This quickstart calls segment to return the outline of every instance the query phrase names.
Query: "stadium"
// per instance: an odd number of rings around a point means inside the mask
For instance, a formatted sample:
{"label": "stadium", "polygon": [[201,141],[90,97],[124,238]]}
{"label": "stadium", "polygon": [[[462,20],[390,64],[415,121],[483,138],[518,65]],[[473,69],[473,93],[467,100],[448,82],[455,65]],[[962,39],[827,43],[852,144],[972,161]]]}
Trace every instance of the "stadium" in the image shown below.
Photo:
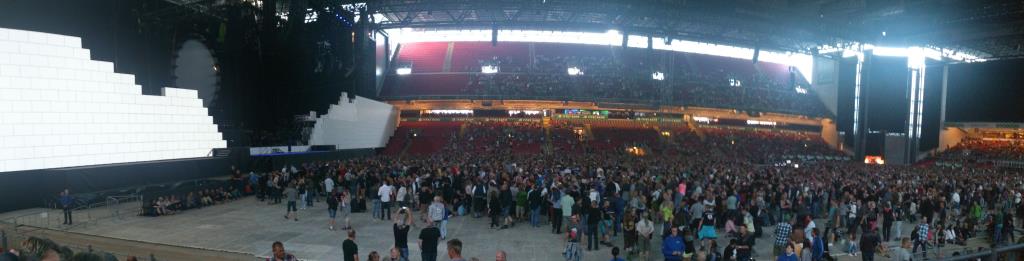
{"label": "stadium", "polygon": [[119,0],[0,0],[0,260],[567,260],[710,260],[1023,260],[1024,209],[1024,91],[1017,87],[1024,78],[1024,1],[835,0],[727,1],[639,0]]}

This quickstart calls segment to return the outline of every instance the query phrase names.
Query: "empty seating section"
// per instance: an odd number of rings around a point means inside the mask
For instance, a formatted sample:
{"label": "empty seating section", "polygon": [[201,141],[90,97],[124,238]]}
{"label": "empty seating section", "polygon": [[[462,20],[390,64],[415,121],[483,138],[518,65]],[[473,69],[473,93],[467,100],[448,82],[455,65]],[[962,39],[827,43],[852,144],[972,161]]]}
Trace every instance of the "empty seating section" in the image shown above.
{"label": "empty seating section", "polygon": [[554,153],[583,153],[583,147],[580,141],[580,136],[576,133],[574,131],[576,127],[570,124],[556,124],[551,127],[550,134],[551,139],[550,140],[552,147]]}
{"label": "empty seating section", "polygon": [[442,95],[458,95],[473,92],[470,88],[470,79],[468,74],[460,73],[462,74],[416,74],[391,77],[385,82],[392,84],[390,88],[385,90],[385,95],[396,96],[419,96]]}
{"label": "empty seating section", "polygon": [[[679,105],[775,112],[816,116],[828,115],[818,96],[796,92],[793,84],[806,87],[810,85],[800,77],[791,77],[790,67],[784,64],[761,62],[754,64],[749,60],[708,55],[657,50],[649,54],[647,50],[638,48],[623,50],[619,47],[576,44],[506,42],[492,47],[489,42],[405,43],[399,53],[399,64],[413,61],[412,75],[388,75],[382,95],[395,99],[440,95],[456,98],[472,98],[484,96],[489,99],[526,99],[549,100],[604,101],[643,103],[660,102]],[[501,71],[496,74],[484,74],[480,72],[480,65],[499,65]],[[451,72],[440,73],[449,50],[451,44]],[[656,70],[664,73],[669,81],[661,82],[652,79],[651,73]],[[568,70],[571,66],[581,70],[581,75],[570,76]],[[428,55],[423,52],[437,52]]]}
{"label": "empty seating section", "polygon": [[689,53],[685,53],[684,56],[697,66],[693,69],[697,74],[706,75],[717,79],[726,80],[733,77],[745,80],[751,75],[754,75],[756,71],[753,63],[749,60],[698,54]]}
{"label": "empty seating section", "polygon": [[609,126],[605,127],[592,127],[593,139],[591,142],[591,147],[596,150],[623,150],[628,147],[645,147],[649,145],[653,145],[657,142],[658,134],[653,128],[637,127],[614,127]]}
{"label": "empty seating section", "polygon": [[417,73],[423,73],[442,72],[444,68],[444,64],[448,48],[448,42],[425,42],[423,43],[414,43],[402,44],[399,51],[397,59],[397,64],[401,65],[408,64],[412,64],[412,72]]}
{"label": "empty seating section", "polygon": [[500,67],[501,72],[524,72],[530,61],[528,54],[529,52],[529,43],[509,42],[503,42],[496,46],[492,46],[490,42],[454,42],[452,52],[451,71],[456,72],[480,72],[482,65],[495,65]]}
{"label": "empty seating section", "polygon": [[408,137],[410,128],[406,126],[398,126],[393,135],[389,139],[387,145],[384,150],[382,154],[389,155],[396,155],[400,154],[409,140]]}
{"label": "empty seating section", "polygon": [[[406,152],[412,154],[430,154],[440,152],[455,134],[457,135],[462,123],[460,122],[439,122],[426,121],[422,122],[404,122],[400,123],[400,128],[407,128],[409,132],[414,133],[409,139],[410,144]],[[396,132],[395,135],[407,135],[405,134]]]}

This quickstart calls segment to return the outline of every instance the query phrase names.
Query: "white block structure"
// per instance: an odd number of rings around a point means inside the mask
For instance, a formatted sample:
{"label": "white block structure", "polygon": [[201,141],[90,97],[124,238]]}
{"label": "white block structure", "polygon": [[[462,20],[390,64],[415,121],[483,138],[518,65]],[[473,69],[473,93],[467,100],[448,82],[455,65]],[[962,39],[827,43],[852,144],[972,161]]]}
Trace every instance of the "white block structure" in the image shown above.
{"label": "white block structure", "polygon": [[339,103],[330,106],[327,114],[318,116],[310,137],[309,145],[335,145],[336,149],[354,149],[377,148],[385,147],[388,140],[395,130],[398,118],[398,112],[392,105],[358,96],[350,102],[346,93],[342,93]]}
{"label": "white block structure", "polygon": [[225,148],[226,144],[195,90],[163,88],[163,96],[142,95],[141,86],[135,84],[134,75],[115,73],[113,63],[91,60],[89,50],[81,48],[81,38],[52,34],[0,28],[0,172],[200,157],[206,157],[213,148]]}

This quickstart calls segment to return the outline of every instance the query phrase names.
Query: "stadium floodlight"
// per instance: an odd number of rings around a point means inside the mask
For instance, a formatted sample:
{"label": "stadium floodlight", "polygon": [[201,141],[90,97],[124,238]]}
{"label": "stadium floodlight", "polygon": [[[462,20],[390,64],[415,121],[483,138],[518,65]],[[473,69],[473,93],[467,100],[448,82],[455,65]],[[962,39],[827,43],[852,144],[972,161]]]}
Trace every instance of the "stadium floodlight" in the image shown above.
{"label": "stadium floodlight", "polygon": [[741,81],[736,79],[729,79],[729,86],[734,87],[741,87],[742,85]]}
{"label": "stadium floodlight", "polygon": [[797,85],[795,88],[795,91],[800,94],[805,94],[809,91],[807,89],[802,87],[802,86]]}
{"label": "stadium floodlight", "polygon": [[499,69],[498,66],[490,65],[486,65],[481,67],[481,72],[487,74],[489,74],[498,73]]}
{"label": "stadium floodlight", "polygon": [[411,74],[412,71],[410,67],[401,67],[396,69],[396,74],[399,75],[407,75]]}
{"label": "stadium floodlight", "polygon": [[573,76],[583,75],[584,74],[582,70],[577,67],[569,67],[567,70],[568,75]]}
{"label": "stadium floodlight", "polygon": [[654,72],[652,75],[652,79],[661,81],[662,80],[666,79],[665,78],[664,74],[661,72]]}

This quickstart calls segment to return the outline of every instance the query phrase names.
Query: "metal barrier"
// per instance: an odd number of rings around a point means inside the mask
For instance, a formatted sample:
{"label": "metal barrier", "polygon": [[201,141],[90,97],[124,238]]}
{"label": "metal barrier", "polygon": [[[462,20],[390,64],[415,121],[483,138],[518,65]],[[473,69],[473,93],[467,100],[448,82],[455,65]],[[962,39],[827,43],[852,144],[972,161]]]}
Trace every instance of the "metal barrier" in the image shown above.
{"label": "metal barrier", "polygon": [[1012,245],[988,249],[972,254],[964,254],[957,256],[952,256],[944,260],[954,261],[971,260],[980,260],[984,261],[995,260],[1019,260],[1019,258],[1024,257],[1024,244],[1016,244]]}
{"label": "metal barrier", "polygon": [[95,203],[74,208],[71,212],[72,225],[67,225],[63,224],[64,213],[62,209],[45,209],[1,220],[0,223],[10,224],[15,229],[37,229],[42,228],[58,230],[67,230],[75,227],[88,225],[106,219],[124,219],[123,215],[127,213],[139,214],[143,203],[140,195],[131,195],[129,196],[111,196],[102,202]]}

